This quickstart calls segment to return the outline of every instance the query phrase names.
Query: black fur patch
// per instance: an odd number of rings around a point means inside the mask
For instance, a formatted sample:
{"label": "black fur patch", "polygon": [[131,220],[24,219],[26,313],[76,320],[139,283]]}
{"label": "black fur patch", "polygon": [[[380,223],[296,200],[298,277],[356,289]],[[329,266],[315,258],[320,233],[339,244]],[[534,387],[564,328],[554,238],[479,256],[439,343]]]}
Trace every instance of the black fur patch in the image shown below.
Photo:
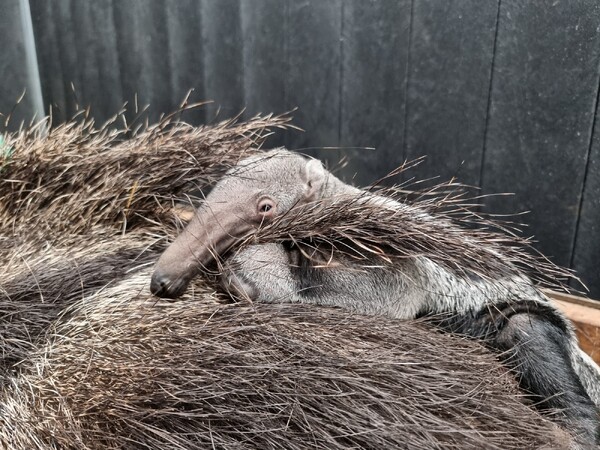
{"label": "black fur patch", "polygon": [[486,305],[479,310],[471,311],[464,313],[431,314],[427,312],[422,312],[419,317],[425,318],[428,322],[445,331],[465,335],[479,339],[494,339],[500,331],[504,329],[512,316],[519,314],[528,314],[543,318],[544,321],[556,327],[564,333],[569,333],[569,324],[551,305],[535,301],[524,300],[516,302],[506,302]]}

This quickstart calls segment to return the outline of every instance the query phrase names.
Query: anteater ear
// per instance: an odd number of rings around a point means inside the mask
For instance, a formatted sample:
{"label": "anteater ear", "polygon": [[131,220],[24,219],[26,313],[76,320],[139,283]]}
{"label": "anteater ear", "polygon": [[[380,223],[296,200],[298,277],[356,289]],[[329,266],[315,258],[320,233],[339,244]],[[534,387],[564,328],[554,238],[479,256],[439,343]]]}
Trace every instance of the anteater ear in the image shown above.
{"label": "anteater ear", "polygon": [[305,199],[308,201],[313,201],[318,199],[324,183],[327,177],[327,173],[321,162],[315,159],[312,159],[307,162],[303,172],[303,180],[306,184],[305,193]]}

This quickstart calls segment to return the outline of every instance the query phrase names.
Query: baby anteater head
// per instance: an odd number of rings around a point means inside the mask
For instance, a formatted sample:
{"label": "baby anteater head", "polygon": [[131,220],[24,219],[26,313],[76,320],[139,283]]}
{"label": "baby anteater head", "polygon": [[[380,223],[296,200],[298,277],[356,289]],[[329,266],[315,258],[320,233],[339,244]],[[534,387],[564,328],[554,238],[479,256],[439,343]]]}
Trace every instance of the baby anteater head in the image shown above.
{"label": "baby anteater head", "polygon": [[277,149],[247,158],[233,168],[218,182],[200,207],[187,227],[160,257],[151,280],[151,292],[160,297],[175,298],[182,294],[193,277],[212,263],[236,243],[261,227],[284,215],[295,206],[316,201],[335,187],[346,186],[325,170],[321,162],[281,149]]}

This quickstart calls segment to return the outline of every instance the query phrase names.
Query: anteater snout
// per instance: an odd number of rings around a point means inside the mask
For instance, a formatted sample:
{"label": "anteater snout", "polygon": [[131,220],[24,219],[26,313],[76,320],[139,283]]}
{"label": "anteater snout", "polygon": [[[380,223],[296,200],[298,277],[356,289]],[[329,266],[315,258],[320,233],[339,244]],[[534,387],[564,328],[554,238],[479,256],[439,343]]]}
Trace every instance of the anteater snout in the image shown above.
{"label": "anteater snout", "polygon": [[150,286],[150,291],[157,297],[174,299],[182,295],[186,288],[187,288],[188,282],[182,278],[172,278],[167,274],[156,271],[152,276]]}

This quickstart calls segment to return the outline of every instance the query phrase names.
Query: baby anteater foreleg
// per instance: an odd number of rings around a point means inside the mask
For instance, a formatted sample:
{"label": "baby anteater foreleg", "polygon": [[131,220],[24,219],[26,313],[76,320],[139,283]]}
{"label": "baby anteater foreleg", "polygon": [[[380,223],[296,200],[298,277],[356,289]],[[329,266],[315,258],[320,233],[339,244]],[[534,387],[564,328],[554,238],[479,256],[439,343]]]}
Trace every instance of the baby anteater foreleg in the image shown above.
{"label": "baby anteater foreleg", "polygon": [[570,346],[570,338],[565,331],[551,321],[537,314],[520,313],[510,316],[495,338],[490,340],[489,345],[501,351],[503,362],[516,373],[521,387],[532,399],[539,409],[554,411],[565,423],[566,428],[572,430],[584,443],[600,443],[600,418],[596,406],[589,397],[571,363]]}
{"label": "baby anteater foreleg", "polygon": [[437,326],[451,332],[467,335],[481,340],[489,347],[499,352],[504,364],[514,372],[521,387],[537,408],[551,414],[576,436],[580,442],[590,446],[600,443],[600,416],[597,406],[590,398],[573,366],[573,336],[566,321],[553,309],[548,305],[528,301],[523,302],[490,305],[476,313],[471,313],[441,317],[431,317],[431,321]]}

